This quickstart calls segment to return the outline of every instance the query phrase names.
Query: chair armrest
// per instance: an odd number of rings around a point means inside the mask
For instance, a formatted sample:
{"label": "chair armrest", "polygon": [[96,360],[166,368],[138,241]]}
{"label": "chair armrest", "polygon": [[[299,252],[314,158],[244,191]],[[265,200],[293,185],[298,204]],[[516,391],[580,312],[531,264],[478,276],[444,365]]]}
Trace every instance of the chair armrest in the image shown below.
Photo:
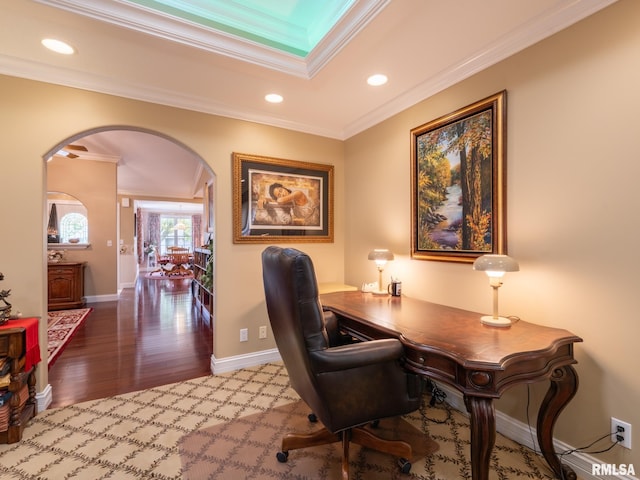
{"label": "chair armrest", "polygon": [[404,355],[404,350],[400,341],[396,339],[380,339],[335,347],[317,351],[309,352],[312,363],[312,367],[315,373],[324,373],[340,371],[394,361],[401,359]]}

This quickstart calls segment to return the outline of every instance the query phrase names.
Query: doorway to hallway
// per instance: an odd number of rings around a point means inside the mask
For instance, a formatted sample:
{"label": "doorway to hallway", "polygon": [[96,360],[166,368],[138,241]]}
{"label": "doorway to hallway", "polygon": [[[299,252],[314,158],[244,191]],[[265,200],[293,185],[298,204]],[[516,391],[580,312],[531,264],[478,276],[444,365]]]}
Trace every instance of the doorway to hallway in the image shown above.
{"label": "doorway to hallway", "polygon": [[209,320],[201,315],[191,293],[191,280],[152,280],[138,277],[135,287],[123,290],[118,301],[87,304],[94,309],[49,371],[49,383],[52,388],[53,399],[51,407],[59,407],[172,383],[211,374],[210,365],[213,342],[213,334]]}

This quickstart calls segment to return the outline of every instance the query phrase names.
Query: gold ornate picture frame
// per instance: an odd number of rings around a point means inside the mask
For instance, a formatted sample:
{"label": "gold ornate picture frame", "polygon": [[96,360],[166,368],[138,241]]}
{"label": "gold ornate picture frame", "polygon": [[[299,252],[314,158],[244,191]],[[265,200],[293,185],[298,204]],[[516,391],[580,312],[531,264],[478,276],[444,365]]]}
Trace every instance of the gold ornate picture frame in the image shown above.
{"label": "gold ornate picture frame", "polygon": [[499,254],[506,253],[506,92],[503,91],[411,130],[411,190],[412,218],[412,257],[417,259],[462,262],[472,262],[481,255],[490,253]]}
{"label": "gold ornate picture frame", "polygon": [[333,242],[333,181],[334,167],[330,165],[311,163],[238,153],[233,153],[233,219],[234,243]]}

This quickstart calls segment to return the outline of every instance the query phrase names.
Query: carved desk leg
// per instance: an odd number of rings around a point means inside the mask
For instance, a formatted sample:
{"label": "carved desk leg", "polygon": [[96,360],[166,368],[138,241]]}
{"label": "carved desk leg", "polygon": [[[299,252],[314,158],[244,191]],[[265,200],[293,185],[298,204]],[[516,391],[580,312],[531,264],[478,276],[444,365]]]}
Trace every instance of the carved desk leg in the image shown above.
{"label": "carved desk leg", "polygon": [[572,365],[568,365],[554,370],[550,379],[550,386],[539,410],[537,422],[537,433],[538,441],[544,457],[558,479],[575,480],[577,477],[574,471],[568,465],[562,465],[555,451],[553,443],[553,430],[556,422],[561,412],[577,392],[578,386],[578,377]]}
{"label": "carved desk leg", "polygon": [[493,403],[493,399],[480,397],[464,396],[466,407],[470,415],[471,449],[472,476],[473,480],[487,480],[489,477],[489,466],[491,453],[494,445],[496,436],[495,417],[495,411]]}

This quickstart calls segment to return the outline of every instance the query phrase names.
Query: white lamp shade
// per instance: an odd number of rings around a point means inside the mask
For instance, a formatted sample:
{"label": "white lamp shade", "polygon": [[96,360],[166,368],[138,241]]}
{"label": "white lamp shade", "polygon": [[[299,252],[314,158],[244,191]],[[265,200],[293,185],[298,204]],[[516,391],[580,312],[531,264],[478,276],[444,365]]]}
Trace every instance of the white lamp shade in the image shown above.
{"label": "white lamp shade", "polygon": [[477,258],[473,264],[473,269],[486,272],[490,276],[500,276],[506,272],[519,271],[519,265],[516,260],[506,255],[488,254]]}
{"label": "white lamp shade", "polygon": [[394,260],[394,255],[390,250],[386,249],[375,249],[370,251],[368,255],[368,260],[374,260],[377,265],[384,265],[388,261]]}

